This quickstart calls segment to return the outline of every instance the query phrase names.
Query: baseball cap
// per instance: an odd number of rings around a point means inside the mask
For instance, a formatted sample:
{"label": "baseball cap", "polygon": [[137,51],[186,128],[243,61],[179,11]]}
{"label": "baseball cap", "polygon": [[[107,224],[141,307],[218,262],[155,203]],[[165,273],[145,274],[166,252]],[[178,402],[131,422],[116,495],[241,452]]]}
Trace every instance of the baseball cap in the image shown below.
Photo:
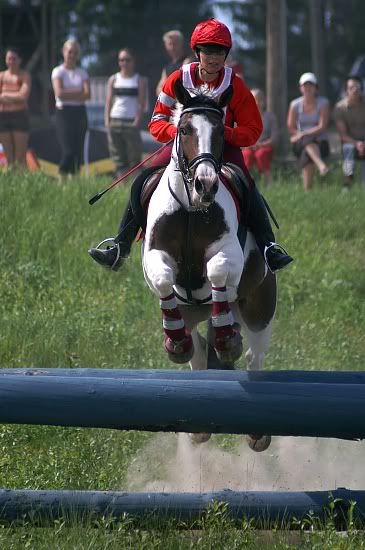
{"label": "baseball cap", "polygon": [[314,73],[308,72],[302,74],[299,80],[299,84],[300,86],[306,83],[310,83],[316,85],[318,84],[317,79]]}

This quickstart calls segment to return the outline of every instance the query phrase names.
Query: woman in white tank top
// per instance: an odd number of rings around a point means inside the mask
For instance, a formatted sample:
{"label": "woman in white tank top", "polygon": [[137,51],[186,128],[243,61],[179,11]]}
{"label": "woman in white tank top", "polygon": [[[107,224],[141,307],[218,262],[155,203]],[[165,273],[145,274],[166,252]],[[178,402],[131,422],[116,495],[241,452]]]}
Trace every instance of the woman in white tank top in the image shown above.
{"label": "woman in white tank top", "polygon": [[146,108],[147,92],[147,80],[139,75],[135,70],[135,58],[130,48],[122,48],[118,54],[118,62],[120,70],[109,78],[107,86],[107,94],[105,108],[105,125],[108,130],[108,141],[110,154],[116,168],[116,174],[118,175],[137,164],[141,161],[142,151],[142,146],[139,128]]}

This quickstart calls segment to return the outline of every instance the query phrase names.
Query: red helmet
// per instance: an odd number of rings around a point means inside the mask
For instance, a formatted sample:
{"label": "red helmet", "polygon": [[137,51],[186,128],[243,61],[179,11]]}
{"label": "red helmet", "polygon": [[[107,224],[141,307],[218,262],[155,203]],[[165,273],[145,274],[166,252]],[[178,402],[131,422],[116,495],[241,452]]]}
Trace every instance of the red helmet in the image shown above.
{"label": "red helmet", "polygon": [[209,19],[198,24],[195,28],[191,36],[190,46],[193,50],[200,44],[216,44],[230,49],[232,46],[232,40],[230,31],[226,25],[215,19]]}

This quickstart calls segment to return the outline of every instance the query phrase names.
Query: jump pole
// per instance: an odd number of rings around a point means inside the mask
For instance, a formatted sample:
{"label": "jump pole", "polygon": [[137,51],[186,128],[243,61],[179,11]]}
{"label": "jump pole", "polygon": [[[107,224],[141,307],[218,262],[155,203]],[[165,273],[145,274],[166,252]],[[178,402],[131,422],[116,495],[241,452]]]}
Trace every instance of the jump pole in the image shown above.
{"label": "jump pole", "polygon": [[33,424],[173,432],[197,432],[244,434],[268,434],[276,436],[298,436],[331,437],[343,439],[363,439],[365,435],[365,384],[339,384],[288,382],[247,382],[220,380],[180,380],[116,379],[92,377],[0,375],[0,423]]}
{"label": "jump pole", "polygon": [[0,368],[0,376],[15,375],[21,377],[36,376],[57,376],[75,378],[81,377],[122,379],[161,380],[214,381],[223,380],[227,381],[250,382],[320,383],[331,384],[365,384],[365,372],[359,371],[306,371],[298,370],[264,371],[220,370],[213,369],[192,371],[188,370],[156,369],[109,369],[87,368]]}
{"label": "jump pole", "polygon": [[364,524],[365,512],[365,491],[346,490],[342,488],[330,491],[286,492],[236,492],[229,490],[206,493],[141,493],[63,490],[56,491],[28,490],[0,490],[0,520],[6,521],[23,520],[35,522],[42,520],[51,520],[70,517],[80,519],[94,518],[106,516],[119,518],[125,514],[136,517],[141,517],[150,515],[187,521],[198,520],[212,502],[222,502],[227,504],[227,516],[234,520],[253,519],[267,527],[268,524],[288,522],[294,518],[302,519],[311,515],[322,521],[326,519],[326,509],[331,499],[335,499],[336,517],[340,523],[346,521],[350,501],[357,502],[354,511],[355,518]]}

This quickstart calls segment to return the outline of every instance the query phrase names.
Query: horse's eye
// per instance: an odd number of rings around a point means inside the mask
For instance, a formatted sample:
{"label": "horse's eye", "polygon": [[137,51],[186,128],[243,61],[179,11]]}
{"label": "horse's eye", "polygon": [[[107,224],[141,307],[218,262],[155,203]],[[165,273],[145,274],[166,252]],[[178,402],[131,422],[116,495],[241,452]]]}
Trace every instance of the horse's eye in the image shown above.
{"label": "horse's eye", "polygon": [[181,129],[180,127],[180,133],[183,135],[187,135],[187,131],[186,129],[182,127]]}

